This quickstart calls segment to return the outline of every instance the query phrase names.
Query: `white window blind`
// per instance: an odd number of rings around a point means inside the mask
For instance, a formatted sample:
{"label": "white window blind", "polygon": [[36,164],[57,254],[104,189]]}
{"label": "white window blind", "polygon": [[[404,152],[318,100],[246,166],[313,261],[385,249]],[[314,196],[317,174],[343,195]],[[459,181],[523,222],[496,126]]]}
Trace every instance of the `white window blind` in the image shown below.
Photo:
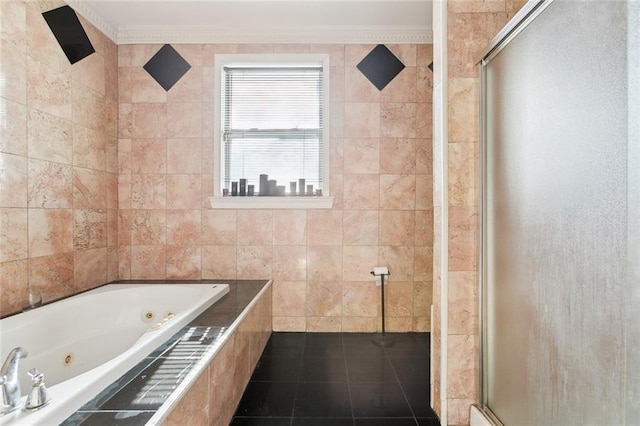
{"label": "white window blind", "polygon": [[289,192],[290,183],[304,179],[316,189],[323,189],[323,130],[323,66],[264,66],[224,66],[222,78],[222,95],[223,113],[221,126],[222,138],[223,188],[231,189],[231,182],[247,179],[247,185],[255,185],[255,192],[259,192],[259,175],[266,174]]}

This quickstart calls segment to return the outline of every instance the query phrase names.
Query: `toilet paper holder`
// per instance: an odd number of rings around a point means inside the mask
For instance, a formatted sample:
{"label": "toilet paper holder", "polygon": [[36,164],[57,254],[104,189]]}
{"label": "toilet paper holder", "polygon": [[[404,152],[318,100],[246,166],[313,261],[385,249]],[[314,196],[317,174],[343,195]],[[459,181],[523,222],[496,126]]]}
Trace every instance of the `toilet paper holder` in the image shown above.
{"label": "toilet paper holder", "polygon": [[376,286],[381,286],[381,282],[388,281],[388,277],[390,274],[388,267],[374,267],[372,272],[371,273],[374,277],[376,284]]}
{"label": "toilet paper holder", "polygon": [[381,290],[381,304],[382,336],[376,336],[372,339],[374,343],[380,346],[389,346],[393,345],[395,341],[387,336],[386,337],[385,324],[385,297],[384,293],[385,281],[385,277],[388,277],[390,274],[388,267],[374,267],[371,273],[374,277],[377,286],[380,286]]}

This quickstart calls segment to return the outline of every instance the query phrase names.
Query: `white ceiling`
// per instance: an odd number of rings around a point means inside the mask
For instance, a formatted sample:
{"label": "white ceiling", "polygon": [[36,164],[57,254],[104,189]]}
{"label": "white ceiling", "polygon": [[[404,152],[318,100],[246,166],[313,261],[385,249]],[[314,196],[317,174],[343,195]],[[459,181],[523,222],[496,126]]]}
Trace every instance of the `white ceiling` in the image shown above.
{"label": "white ceiling", "polygon": [[432,11],[431,0],[97,0],[67,0],[69,5],[120,44],[145,42],[198,42],[253,43],[283,42],[293,43],[332,42],[423,43],[432,41]]}

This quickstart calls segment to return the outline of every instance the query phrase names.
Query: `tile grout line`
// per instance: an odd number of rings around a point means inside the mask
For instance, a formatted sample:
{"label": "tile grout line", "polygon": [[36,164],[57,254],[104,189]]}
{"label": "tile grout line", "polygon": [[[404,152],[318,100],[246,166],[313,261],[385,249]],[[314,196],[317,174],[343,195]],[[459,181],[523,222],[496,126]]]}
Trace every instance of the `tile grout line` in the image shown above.
{"label": "tile grout line", "polygon": [[349,401],[351,412],[351,423],[355,426],[355,414],[354,410],[352,394],[351,389],[351,382],[349,374],[348,362],[347,361],[346,350],[344,342],[344,333],[341,333],[341,340],[340,338],[341,343],[343,358],[343,362],[344,360],[346,374],[347,388],[349,396]]}
{"label": "tile grout line", "polygon": [[400,380],[395,367],[388,352],[386,347],[383,347],[385,355],[390,365],[403,396],[406,403],[412,415],[412,417],[416,425],[419,426],[418,420],[408,399],[405,391],[401,381]]}
{"label": "tile grout line", "polygon": [[302,367],[307,344],[307,334],[305,331],[304,335],[304,339],[300,353],[297,365],[296,384],[296,390],[294,395],[293,404],[291,412],[290,426],[293,426],[294,421],[295,417],[295,409],[299,391],[300,389]]}

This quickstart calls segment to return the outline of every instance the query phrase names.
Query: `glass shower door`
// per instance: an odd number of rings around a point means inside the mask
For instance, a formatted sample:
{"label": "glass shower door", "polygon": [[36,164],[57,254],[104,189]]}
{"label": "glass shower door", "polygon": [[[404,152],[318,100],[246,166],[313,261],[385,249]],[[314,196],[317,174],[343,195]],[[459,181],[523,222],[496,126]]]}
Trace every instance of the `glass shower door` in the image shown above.
{"label": "glass shower door", "polygon": [[483,177],[482,320],[483,324],[482,377],[483,404],[505,425],[625,425],[625,383],[628,377],[639,377],[627,369],[629,318],[625,310],[640,281],[631,278],[629,255],[639,242],[630,240],[630,219],[639,212],[630,207],[630,195],[639,185],[630,181],[631,146],[639,141],[630,138],[628,36],[639,23],[631,20],[628,10],[635,1],[539,1],[508,34],[485,56],[481,64],[483,87]]}

